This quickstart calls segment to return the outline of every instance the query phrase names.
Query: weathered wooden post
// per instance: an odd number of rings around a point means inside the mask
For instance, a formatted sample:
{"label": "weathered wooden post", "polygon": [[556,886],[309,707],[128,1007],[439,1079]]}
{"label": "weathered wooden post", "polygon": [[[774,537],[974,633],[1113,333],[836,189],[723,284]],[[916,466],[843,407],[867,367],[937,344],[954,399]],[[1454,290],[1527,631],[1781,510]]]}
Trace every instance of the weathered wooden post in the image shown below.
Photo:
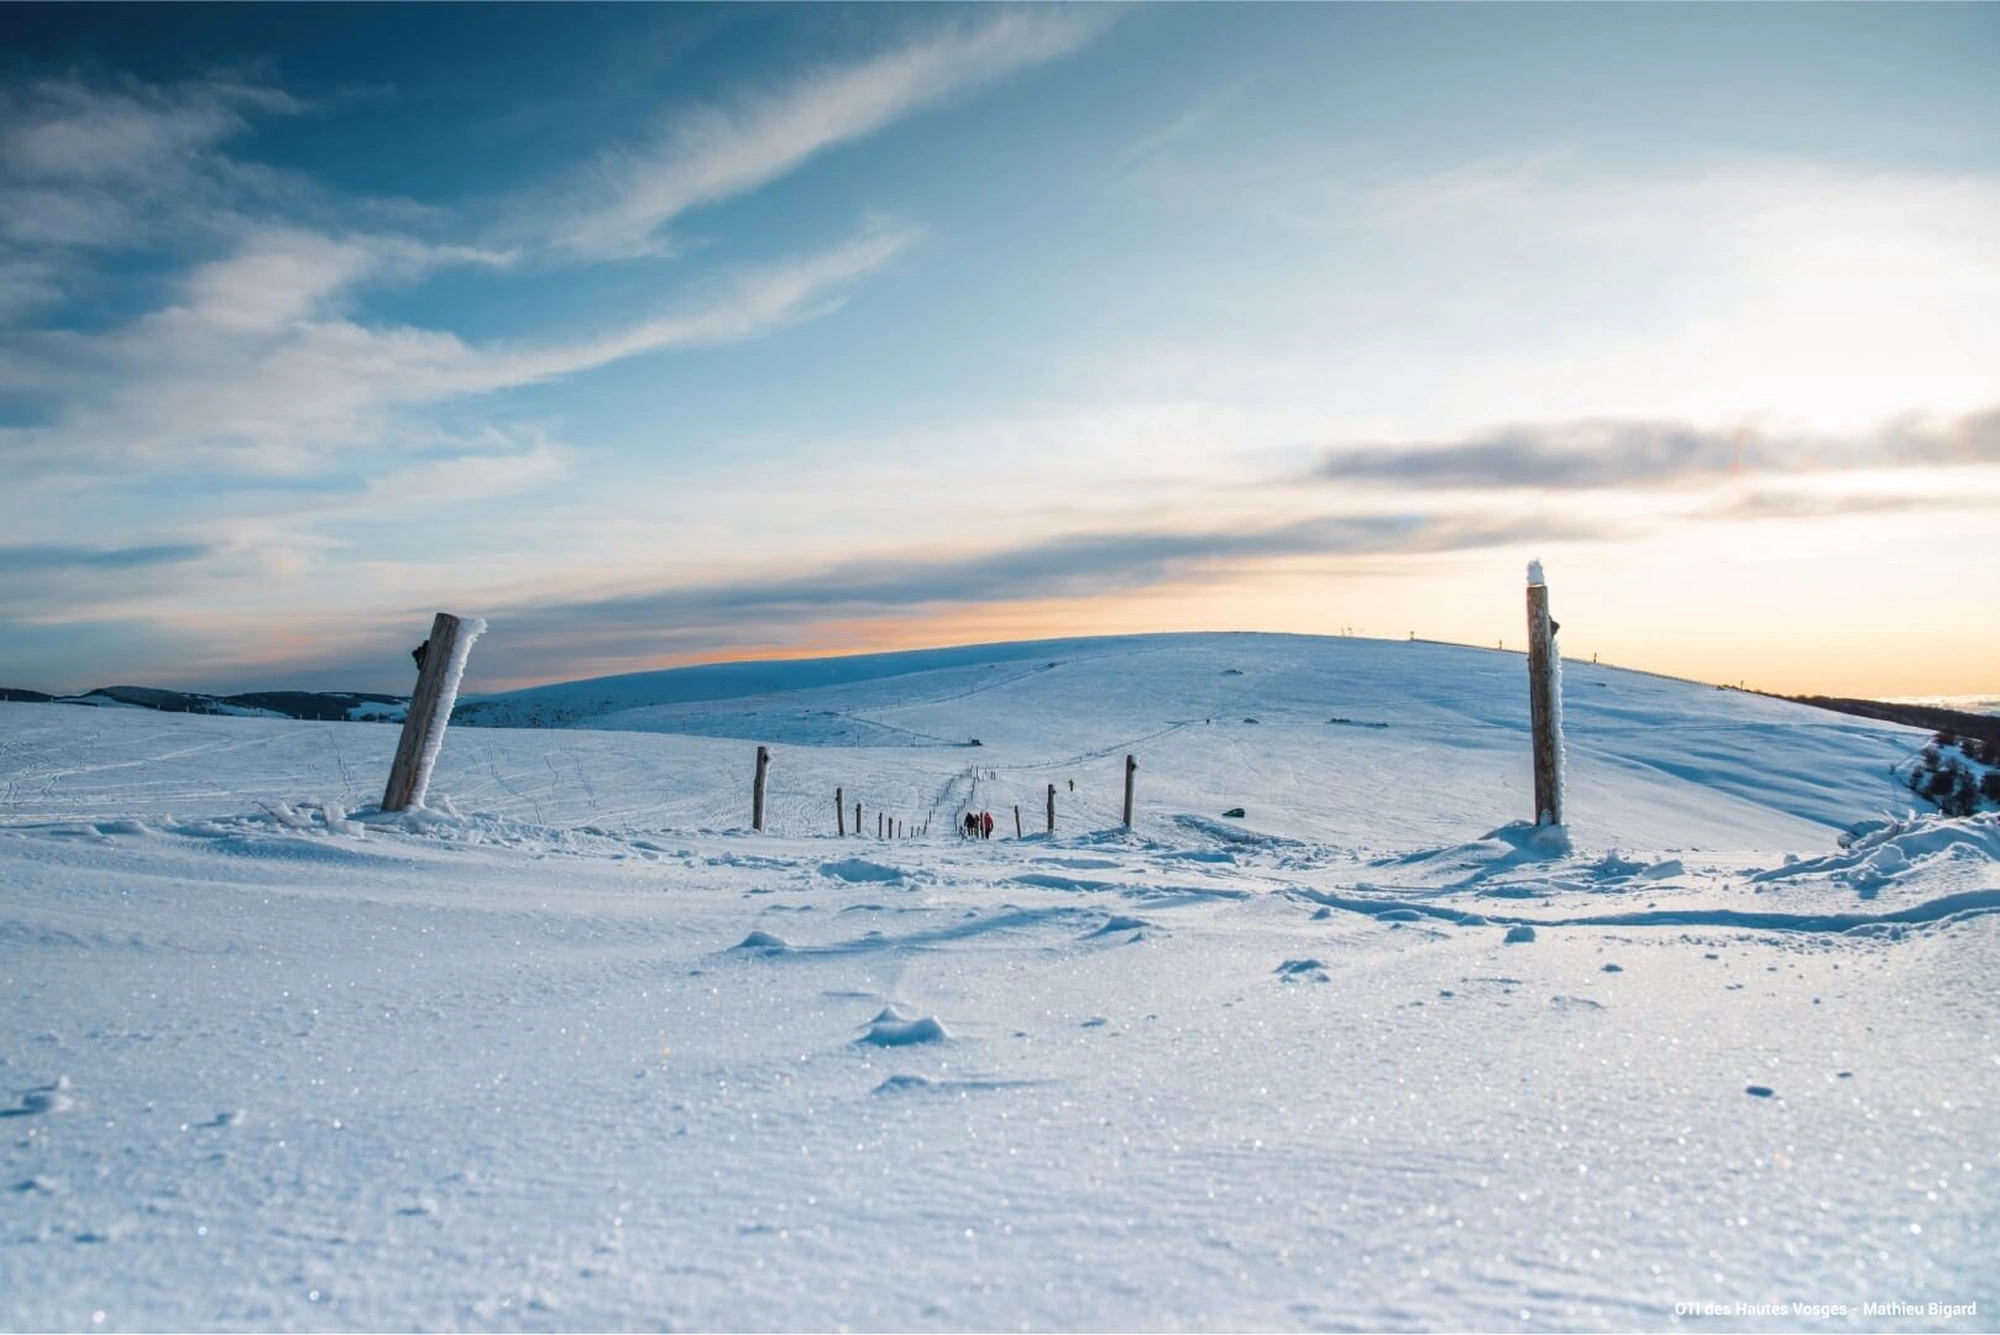
{"label": "weathered wooden post", "polygon": [[1021,813],[1019,804],[1015,804],[1013,808],[1017,836],[1017,840],[1023,837],[1023,831]]}
{"label": "weathered wooden post", "polygon": [[878,841],[884,837],[885,815],[882,811],[878,811]]}
{"label": "weathered wooden post", "polygon": [[1528,656],[1536,825],[1563,825],[1563,752],[1559,657],[1554,638],[1560,626],[1550,615],[1548,593],[1540,560],[1533,560],[1528,565],[1527,611],[1529,638]]}
{"label": "weathered wooden post", "polygon": [[1056,785],[1052,782],[1047,785],[1047,832],[1051,835],[1055,833],[1056,804]]}
{"label": "weathered wooden post", "polygon": [[753,830],[763,832],[765,825],[765,806],[766,784],[770,756],[767,746],[759,745],[756,750],[753,783],[753,803],[752,820]]}
{"label": "weathered wooden post", "polygon": [[1133,808],[1135,776],[1137,766],[1135,756],[1128,754],[1125,761],[1125,782],[1123,812],[1123,823],[1125,828],[1129,830],[1133,822]]}
{"label": "weathered wooden post", "polygon": [[863,805],[858,799],[854,806],[854,816],[853,829],[856,837],[863,837]]}
{"label": "weathered wooden post", "polygon": [[837,830],[838,835],[844,838],[846,833],[845,818],[844,789],[837,786],[835,795]]}
{"label": "weathered wooden post", "polygon": [[436,615],[429,640],[416,651],[419,672],[381,805],[384,813],[423,807],[434,763],[442,743],[472,644],[487,628],[483,618],[464,619],[442,612]]}

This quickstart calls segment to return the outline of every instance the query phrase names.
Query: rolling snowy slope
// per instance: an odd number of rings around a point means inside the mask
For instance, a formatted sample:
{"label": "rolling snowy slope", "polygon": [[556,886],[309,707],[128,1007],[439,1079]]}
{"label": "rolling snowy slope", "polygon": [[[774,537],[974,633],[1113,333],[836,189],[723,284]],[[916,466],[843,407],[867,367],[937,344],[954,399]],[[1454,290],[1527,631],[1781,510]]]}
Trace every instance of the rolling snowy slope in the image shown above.
{"label": "rolling snowy slope", "polygon": [[[1521,657],[1448,646],[1261,636],[1174,636],[1007,647],[575,684],[483,703],[588,727],[453,727],[424,813],[374,814],[394,728],[0,704],[0,1148],[9,1195],[0,1236],[0,1324],[17,1328],[1625,1328],[1669,1325],[1680,1302],[1847,1307],[1727,1318],[1729,1328],[1977,1329],[2000,1304],[2000,819],[1913,819],[1891,769],[1923,743],[1917,731],[1628,672],[1568,664],[1570,839],[1528,832],[1525,673]],[[770,832],[747,832],[753,742],[774,747]],[[1978,1304],[1976,1315],[1868,1318],[1862,1303]],[[863,803],[866,838],[834,838],[833,787]],[[1116,828],[1126,753],[1140,758],[1137,828]],[[992,842],[952,835],[967,804],[1002,817]],[[876,841],[878,810],[929,836]],[[1058,786],[1057,835],[1037,833],[1048,783]]]}

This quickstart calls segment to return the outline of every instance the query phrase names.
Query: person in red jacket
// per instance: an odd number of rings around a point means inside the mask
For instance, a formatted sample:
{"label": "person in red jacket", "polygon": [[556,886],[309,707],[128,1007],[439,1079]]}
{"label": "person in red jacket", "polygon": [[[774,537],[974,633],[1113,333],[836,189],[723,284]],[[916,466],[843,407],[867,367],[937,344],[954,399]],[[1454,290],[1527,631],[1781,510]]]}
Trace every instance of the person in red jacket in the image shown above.
{"label": "person in red jacket", "polygon": [[982,838],[990,839],[994,826],[994,819],[989,810],[983,813],[981,818]]}

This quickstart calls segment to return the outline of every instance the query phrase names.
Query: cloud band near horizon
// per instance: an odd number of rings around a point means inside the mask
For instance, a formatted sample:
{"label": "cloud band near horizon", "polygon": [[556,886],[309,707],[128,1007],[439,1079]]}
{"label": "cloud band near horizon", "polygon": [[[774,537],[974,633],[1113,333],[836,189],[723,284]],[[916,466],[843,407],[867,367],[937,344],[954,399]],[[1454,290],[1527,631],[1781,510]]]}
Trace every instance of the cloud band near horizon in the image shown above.
{"label": "cloud band near horizon", "polygon": [[1320,481],[1359,481],[1429,489],[1490,488],[1573,491],[1692,485],[1745,474],[1810,474],[1919,466],[1943,468],[2000,464],[2000,406],[1938,422],[1907,418],[1870,432],[1847,437],[1775,434],[1749,428],[1722,429],[1675,421],[1598,419],[1500,426],[1451,442],[1330,449],[1309,476]]}

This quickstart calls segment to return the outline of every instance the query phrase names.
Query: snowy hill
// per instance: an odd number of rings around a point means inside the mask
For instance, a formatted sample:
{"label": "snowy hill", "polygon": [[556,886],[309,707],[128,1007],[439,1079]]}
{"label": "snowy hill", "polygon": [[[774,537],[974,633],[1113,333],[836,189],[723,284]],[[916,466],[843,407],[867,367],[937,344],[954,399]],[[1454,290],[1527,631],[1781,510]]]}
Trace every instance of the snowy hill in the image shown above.
{"label": "snowy hill", "polygon": [[[980,799],[988,807],[1042,811],[1047,781],[1079,782],[1081,813],[1092,827],[1113,823],[1122,794],[1122,755],[1144,749],[1148,820],[1164,822],[1246,807],[1245,829],[1294,837],[1373,842],[1386,825],[1438,840],[1526,815],[1532,801],[1522,758],[1528,720],[1523,656],[1448,644],[1243,634],[1210,634],[1051,641],[780,664],[717,665],[567,684],[486,698],[459,711],[459,722],[671,733],[810,749],[776,768],[779,829],[831,832],[831,789],[923,776],[938,801],[894,797],[905,819],[919,820],[965,794],[946,787],[961,770],[995,770]],[[1611,840],[1781,850],[1812,843],[1858,819],[1908,809],[1912,798],[1893,771],[1922,748],[1922,732],[1618,668],[1566,666],[1576,827]],[[662,814],[674,823],[730,824],[744,799],[725,788],[718,808]]]}
{"label": "snowy hill", "polygon": [[[1922,731],[1616,669],[1567,665],[1569,838],[1531,832],[1522,657],[1444,645],[1246,634],[1071,641],[642,675],[486,698],[464,717],[543,726],[452,728],[425,813],[374,814],[395,728],[0,703],[0,1152],[12,1194],[0,1248],[0,1323],[12,1328],[974,1328],[1665,1327],[1681,1303],[1752,1304],[1729,1328],[1970,1329],[1965,1313],[1871,1319],[1863,1303],[1996,1304],[2000,1078],[2000,819],[1903,819]],[[747,830],[754,744],[773,748],[769,831]],[[1125,754],[1139,758],[1136,828],[1118,826]],[[863,805],[863,838],[835,836],[834,788]],[[1000,818],[992,841],[955,837],[966,807]],[[925,836],[877,841],[878,814]]]}

